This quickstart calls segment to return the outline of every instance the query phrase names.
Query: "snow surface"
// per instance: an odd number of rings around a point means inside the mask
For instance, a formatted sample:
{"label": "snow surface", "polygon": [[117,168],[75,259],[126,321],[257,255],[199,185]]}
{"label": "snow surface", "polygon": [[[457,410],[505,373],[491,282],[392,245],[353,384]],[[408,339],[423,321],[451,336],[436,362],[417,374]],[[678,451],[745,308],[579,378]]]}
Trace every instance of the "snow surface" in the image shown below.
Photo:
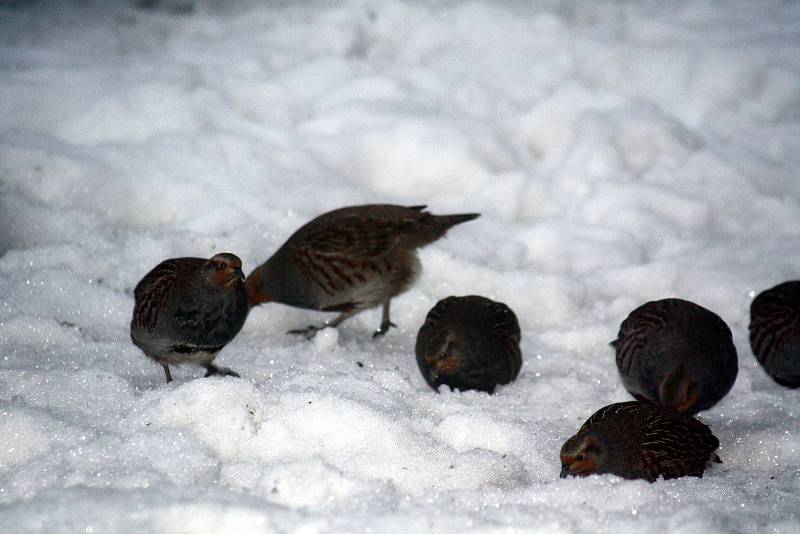
{"label": "snow surface", "polygon": [[[800,395],[775,385],[758,366],[747,343],[748,308],[754,293],[800,275],[800,8],[797,2],[564,2],[237,1],[50,2],[17,0],[0,3],[0,521],[4,532],[615,532],[800,532]],[[173,383],[128,340],[133,285],[164,258],[235,252],[250,270],[262,262],[301,224],[332,208],[369,202],[428,204],[435,213],[480,211],[484,215],[420,252],[425,271],[414,288],[392,303],[397,329],[373,342],[380,311],[369,311],[311,342],[284,333],[330,317],[274,304],[258,308],[217,360],[243,377],[202,379],[199,369],[178,368]],[[700,416],[720,439],[723,461],[703,477],[648,483],[609,476],[559,480],[559,447],[596,408],[629,398],[617,377],[610,341],[628,312],[644,301],[672,296],[690,299],[720,314],[732,328],[742,367],[730,396]],[[475,392],[434,394],[419,374],[413,353],[416,332],[433,303],[448,295],[479,294],[508,303],[520,318],[524,364],[519,379],[491,396]]]}

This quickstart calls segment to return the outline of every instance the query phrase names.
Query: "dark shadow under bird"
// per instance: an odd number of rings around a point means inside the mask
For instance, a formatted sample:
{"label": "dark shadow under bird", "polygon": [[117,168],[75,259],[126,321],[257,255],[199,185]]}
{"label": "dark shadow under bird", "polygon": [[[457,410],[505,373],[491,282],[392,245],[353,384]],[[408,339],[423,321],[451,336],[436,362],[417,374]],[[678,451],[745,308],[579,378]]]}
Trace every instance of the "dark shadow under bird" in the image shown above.
{"label": "dark shadow under bird", "polygon": [[479,296],[451,296],[441,300],[431,309],[417,335],[415,350],[418,365],[427,383],[436,391],[443,384],[462,391],[473,389],[493,393],[497,385],[507,384],[516,378],[522,365],[522,357],[520,347],[520,329],[516,316],[507,305]]}
{"label": "dark shadow under bird", "polygon": [[790,388],[800,388],[800,281],[787,281],[761,293],[751,302],[750,313],[749,337],[752,350],[762,368],[777,384]]}
{"label": "dark shadow under bird", "polygon": [[376,204],[341,208],[319,216],[298,229],[268,260],[249,275],[246,282],[247,293],[251,307],[271,301],[301,308],[338,313],[337,317],[324,325],[289,331],[311,337],[322,328],[335,327],[359,312],[379,305],[383,306],[382,321],[374,336],[384,335],[394,325],[390,318],[391,299],[409,288],[422,269],[415,250],[439,239],[453,226],[477,218],[480,214],[435,215],[425,211],[425,206],[408,207]]}
{"label": "dark shadow under bird", "polygon": [[638,399],[689,413],[693,413],[710,408],[722,399],[731,389],[738,373],[738,358],[729,327],[718,315],[694,303],[681,299],[671,298],[646,303],[636,309],[622,322],[617,339],[610,343],[616,352],[616,364],[623,383],[632,396]]}
{"label": "dark shadow under bird", "polygon": [[233,254],[219,253],[210,259],[194,258],[177,258],[166,260],[155,267],[138,283],[134,291],[135,302],[131,327],[131,340],[148,356],[162,365],[168,383],[172,380],[169,365],[190,363],[204,367],[207,372],[206,376],[215,375],[239,376],[235,372],[212,363],[219,351],[234,338],[244,324],[248,311],[248,306],[241,260]]}
{"label": "dark shadow under bird", "polygon": [[707,466],[712,462],[722,463],[715,451],[720,443],[707,426],[690,415],[647,403],[632,401],[607,405],[595,413],[584,423],[576,435],[568,439],[560,450],[561,478],[569,476],[588,476],[592,474],[612,474],[628,479],[644,479],[654,483],[659,477],[667,479],[689,476],[702,477]]}

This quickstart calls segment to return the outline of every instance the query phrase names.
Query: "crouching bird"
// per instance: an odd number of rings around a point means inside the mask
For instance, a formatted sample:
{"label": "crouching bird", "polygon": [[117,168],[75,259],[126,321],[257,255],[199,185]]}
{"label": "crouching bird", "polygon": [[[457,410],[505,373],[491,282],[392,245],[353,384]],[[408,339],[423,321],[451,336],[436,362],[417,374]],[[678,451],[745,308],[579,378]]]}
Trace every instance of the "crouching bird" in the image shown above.
{"label": "crouching bird", "polygon": [[610,344],[616,349],[616,364],[623,383],[632,396],[641,401],[649,402],[692,414],[712,407],[730,391],[738,375],[738,359],[730,328],[717,314],[692,302],[675,298],[670,298],[646,303],[631,312],[621,325],[617,339]]}
{"label": "crouching bird", "polygon": [[722,463],[715,451],[720,443],[707,426],[688,414],[651,404],[633,401],[608,405],[595,413],[585,422],[576,435],[568,439],[561,448],[561,479],[569,475],[586,476],[593,474],[612,474],[629,479],[643,479],[653,482],[660,477],[667,479],[688,476],[702,477],[705,469],[710,462]]}
{"label": "crouching bird", "polygon": [[168,383],[172,380],[169,365],[188,363],[203,366],[207,371],[206,376],[217,375],[240,376],[229,369],[212,364],[219,351],[234,338],[244,323],[249,309],[244,284],[241,259],[231,253],[219,253],[208,259],[186,257],[165,260],[150,271],[136,286],[134,292],[135,301],[131,326],[131,339],[146,355],[162,365]]}
{"label": "crouching bird", "polygon": [[431,309],[418,333],[415,348],[418,365],[427,383],[437,392],[442,384],[463,391],[472,389],[493,393],[497,385],[508,384],[516,378],[522,365],[522,356],[520,348],[520,329],[515,313],[505,304],[481,296],[471,295],[461,297],[451,296],[441,300]]}
{"label": "crouching bird", "polygon": [[390,318],[390,303],[392,298],[409,289],[422,268],[415,250],[439,239],[453,226],[480,217],[475,213],[438,216],[424,211],[426,206],[408,207],[376,204],[342,208],[323,214],[301,227],[267,261],[252,272],[246,280],[247,295],[251,306],[269,302],[276,302],[300,308],[339,313],[336,318],[326,324],[289,331],[310,338],[323,328],[335,327],[359,312],[379,305],[383,307],[381,325],[372,337],[383,335],[394,325]]}
{"label": "crouching bird", "polygon": [[753,352],[761,366],[776,383],[788,388],[800,388],[800,281],[795,280],[782,283],[759,294],[751,303],[750,342]]}

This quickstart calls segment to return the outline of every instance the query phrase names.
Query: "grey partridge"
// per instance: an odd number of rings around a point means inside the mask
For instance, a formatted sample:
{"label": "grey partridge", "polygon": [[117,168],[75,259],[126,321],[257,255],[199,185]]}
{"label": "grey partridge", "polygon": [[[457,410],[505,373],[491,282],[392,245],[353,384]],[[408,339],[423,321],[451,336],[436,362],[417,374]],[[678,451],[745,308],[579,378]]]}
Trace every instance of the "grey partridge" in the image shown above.
{"label": "grey partridge", "polygon": [[628,479],[643,479],[653,482],[660,477],[667,479],[688,476],[701,477],[710,462],[722,463],[715,451],[720,443],[707,426],[690,415],[647,403],[631,401],[606,406],[595,413],[584,423],[576,435],[566,441],[560,450],[561,470],[561,479],[569,475],[586,476],[593,474],[612,474]]}
{"label": "grey partridge", "polygon": [[617,339],[611,342],[616,351],[616,364],[625,388],[638,400],[649,402],[689,413],[695,413],[712,407],[731,390],[738,372],[738,360],[730,329],[718,315],[694,303],[681,299],[671,298],[646,303],[636,309],[622,322]]}
{"label": "grey partridge", "polygon": [[427,383],[437,392],[441,384],[463,391],[471,389],[493,393],[497,385],[507,384],[516,378],[521,368],[520,329],[516,316],[507,305],[479,296],[451,296],[441,300],[431,309],[417,335],[415,351],[418,365]]}
{"label": "grey partridge", "polygon": [[136,286],[134,292],[135,301],[131,326],[131,339],[146,355],[162,365],[168,383],[172,380],[169,365],[189,363],[203,366],[207,372],[206,376],[215,375],[239,376],[235,372],[212,363],[218,352],[235,337],[244,323],[249,309],[244,284],[241,259],[231,253],[220,253],[208,259],[186,257],[165,260],[149,272]]}
{"label": "grey partridge", "polygon": [[789,388],[800,388],[800,281],[787,281],[761,293],[751,303],[750,312],[751,318],[749,327],[751,348],[761,366],[776,383]]}
{"label": "grey partridge", "polygon": [[276,302],[300,308],[340,313],[335,319],[324,325],[289,331],[311,337],[321,328],[334,327],[363,310],[382,305],[382,321],[374,336],[384,335],[393,324],[390,319],[390,303],[392,298],[408,289],[422,269],[415,250],[439,239],[453,226],[477,218],[480,214],[434,215],[425,211],[425,206],[408,207],[376,204],[342,208],[319,216],[298,229],[268,260],[249,275],[246,282],[247,293],[251,305]]}

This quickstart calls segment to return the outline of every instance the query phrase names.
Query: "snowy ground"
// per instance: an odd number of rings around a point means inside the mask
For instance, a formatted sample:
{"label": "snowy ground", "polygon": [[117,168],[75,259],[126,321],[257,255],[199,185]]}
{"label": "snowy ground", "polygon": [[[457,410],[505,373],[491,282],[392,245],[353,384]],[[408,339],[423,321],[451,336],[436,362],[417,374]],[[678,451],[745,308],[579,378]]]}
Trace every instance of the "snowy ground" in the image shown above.
{"label": "snowy ground", "polygon": [[[777,386],[758,367],[747,342],[748,307],[754,293],[800,274],[800,5],[792,2],[380,2],[244,2],[165,0],[150,10],[131,2],[52,2],[0,1],[0,521],[5,532],[531,532],[799,532],[800,511],[800,395]],[[201,379],[198,369],[177,369],[173,383],[128,340],[133,286],[151,267],[165,258],[230,251],[243,257],[246,273],[267,258],[300,224],[332,208],[375,201],[427,205],[436,213],[479,211],[484,214],[420,253],[426,270],[414,288],[392,304],[397,329],[373,342],[380,313],[368,312],[311,342],[284,333],[327,316],[272,304],[253,310],[243,330],[217,360],[241,373],[242,379]],[[742,367],[731,395],[701,417],[720,439],[722,463],[705,476],[651,484],[608,476],[559,480],[559,446],[599,407],[628,398],[617,376],[610,342],[627,313],[644,301],[671,296],[690,299],[720,314],[732,328]],[[441,297],[473,293],[508,302],[521,320],[524,364],[519,380],[493,395],[429,391],[415,364],[414,335],[431,306]]]}

